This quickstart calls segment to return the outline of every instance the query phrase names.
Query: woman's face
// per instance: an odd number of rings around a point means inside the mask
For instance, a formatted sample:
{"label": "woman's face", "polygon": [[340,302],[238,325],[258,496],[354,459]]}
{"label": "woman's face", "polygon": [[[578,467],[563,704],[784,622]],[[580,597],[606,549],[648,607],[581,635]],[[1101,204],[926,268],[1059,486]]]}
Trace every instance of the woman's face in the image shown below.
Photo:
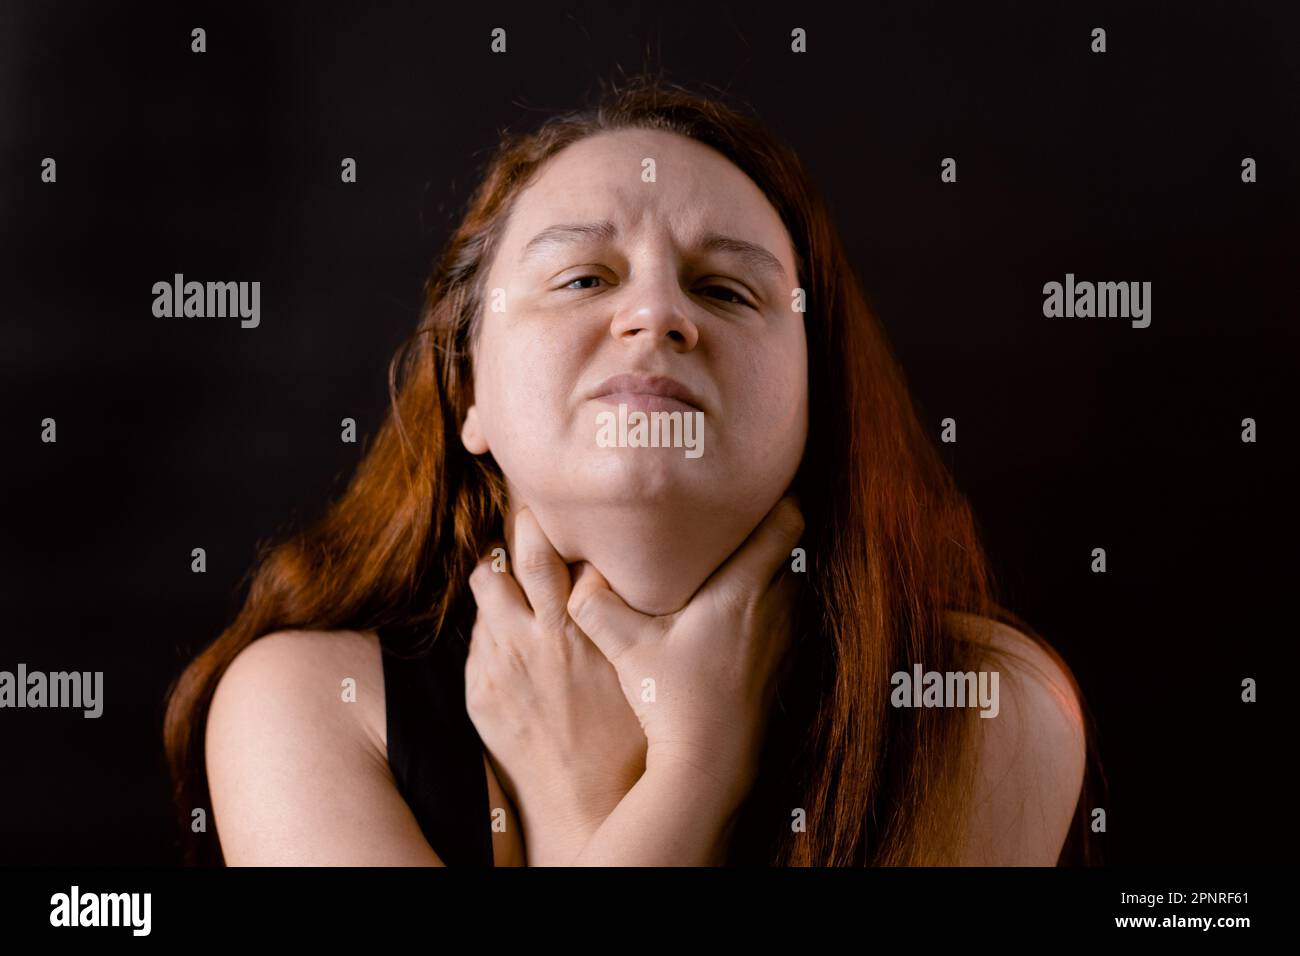
{"label": "woman's face", "polygon": [[[474,347],[474,401],[461,434],[467,449],[476,454],[491,452],[509,482],[513,505],[558,511],[567,507],[677,507],[683,517],[712,513],[746,518],[751,529],[789,486],[801,459],[807,431],[807,364],[803,315],[791,306],[798,283],[791,240],[779,216],[753,181],[715,150],[688,138],[662,131],[623,130],[589,137],[558,152],[518,197],[486,282],[486,301]],[[624,431],[619,404],[628,406]],[[670,447],[645,447],[657,439]],[[637,432],[638,411],[647,417]]]}

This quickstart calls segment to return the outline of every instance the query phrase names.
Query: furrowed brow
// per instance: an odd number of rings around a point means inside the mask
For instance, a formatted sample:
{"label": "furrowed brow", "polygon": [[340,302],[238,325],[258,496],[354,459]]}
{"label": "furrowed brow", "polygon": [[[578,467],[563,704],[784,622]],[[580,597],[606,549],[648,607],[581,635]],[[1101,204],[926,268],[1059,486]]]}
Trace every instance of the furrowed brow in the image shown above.
{"label": "furrowed brow", "polygon": [[775,279],[786,281],[786,273],[778,258],[763,246],[744,240],[717,234],[708,234],[701,241],[700,248],[707,252],[729,253],[737,256],[749,266],[761,273],[768,274]]}
{"label": "furrowed brow", "polygon": [[551,225],[538,233],[525,245],[520,257],[521,263],[539,253],[546,247],[584,241],[610,241],[617,236],[617,227],[608,219],[593,222]]}
{"label": "furrowed brow", "polygon": [[[618,234],[617,227],[610,220],[600,220],[595,222],[558,224],[547,227],[530,239],[521,253],[520,262],[524,262],[548,247],[586,241],[612,241]],[[767,249],[755,243],[710,232],[701,239],[698,247],[705,252],[718,252],[736,255],[747,265],[758,272],[786,282],[786,272],[779,259]]]}

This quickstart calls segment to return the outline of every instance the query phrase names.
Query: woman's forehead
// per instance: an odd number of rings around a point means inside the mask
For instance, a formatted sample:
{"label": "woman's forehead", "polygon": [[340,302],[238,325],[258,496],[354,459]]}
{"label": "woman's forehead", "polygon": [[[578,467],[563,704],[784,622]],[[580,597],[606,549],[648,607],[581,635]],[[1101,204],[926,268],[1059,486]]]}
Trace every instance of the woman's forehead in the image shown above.
{"label": "woman's forehead", "polygon": [[[626,238],[646,232],[667,230],[680,239],[709,234],[733,235],[767,246],[789,269],[793,264],[789,257],[789,238],[778,214],[755,183],[728,159],[706,145],[677,134],[639,129],[604,133],[580,141],[553,155],[532,183],[520,194],[512,212],[507,245],[514,247],[516,259],[535,241],[541,242],[559,226],[590,226],[586,237],[592,241]],[[608,223],[613,229],[596,227]]]}

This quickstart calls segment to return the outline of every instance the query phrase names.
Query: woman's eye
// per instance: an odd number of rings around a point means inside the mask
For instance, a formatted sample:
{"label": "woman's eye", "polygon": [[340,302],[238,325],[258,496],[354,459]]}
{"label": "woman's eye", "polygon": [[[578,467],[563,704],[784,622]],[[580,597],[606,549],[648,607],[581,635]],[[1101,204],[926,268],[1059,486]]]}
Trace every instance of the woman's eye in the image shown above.
{"label": "woman's eye", "polygon": [[716,290],[722,293],[726,296],[730,296],[735,304],[747,306],[751,305],[747,299],[730,287],[715,284],[704,287],[704,291]]}
{"label": "woman's eye", "polygon": [[[754,306],[741,294],[729,287],[718,284],[712,284],[701,288],[703,291],[730,303],[750,307]],[[604,278],[592,274],[573,278],[562,287],[567,290],[578,291],[595,288],[592,284],[577,285],[581,283],[604,282]]]}
{"label": "woman's eye", "polygon": [[[583,282],[587,280],[594,280],[603,281],[600,276],[590,275],[585,275],[571,280],[563,287],[566,289],[571,289],[574,287],[574,283]],[[584,288],[591,288],[591,286],[587,286]]]}

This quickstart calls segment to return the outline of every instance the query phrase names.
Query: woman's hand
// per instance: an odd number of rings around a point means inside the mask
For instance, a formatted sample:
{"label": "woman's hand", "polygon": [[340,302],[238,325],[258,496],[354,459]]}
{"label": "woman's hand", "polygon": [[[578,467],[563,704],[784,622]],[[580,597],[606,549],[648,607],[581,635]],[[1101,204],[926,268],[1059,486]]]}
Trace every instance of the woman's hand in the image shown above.
{"label": "woman's hand", "polygon": [[[529,865],[561,865],[568,862],[643,773],[647,741],[622,692],[614,669],[569,617],[566,606],[570,595],[570,571],[546,538],[531,511],[523,510],[516,515],[512,571],[493,571],[490,559],[480,563],[468,579],[478,607],[465,670],[466,702],[469,715],[488,750],[501,783],[513,800],[521,821]],[[584,563],[578,566],[577,582],[595,571]]]}
{"label": "woman's hand", "polygon": [[786,565],[805,525],[800,511],[792,497],[780,500],[746,541],[678,613],[652,618],[630,609],[594,572],[577,581],[567,604],[570,615],[615,668],[624,693],[647,737],[646,774],[652,775],[661,767],[679,777],[685,770],[729,804],[738,805],[754,780],[777,670],[792,637],[796,578]]}

